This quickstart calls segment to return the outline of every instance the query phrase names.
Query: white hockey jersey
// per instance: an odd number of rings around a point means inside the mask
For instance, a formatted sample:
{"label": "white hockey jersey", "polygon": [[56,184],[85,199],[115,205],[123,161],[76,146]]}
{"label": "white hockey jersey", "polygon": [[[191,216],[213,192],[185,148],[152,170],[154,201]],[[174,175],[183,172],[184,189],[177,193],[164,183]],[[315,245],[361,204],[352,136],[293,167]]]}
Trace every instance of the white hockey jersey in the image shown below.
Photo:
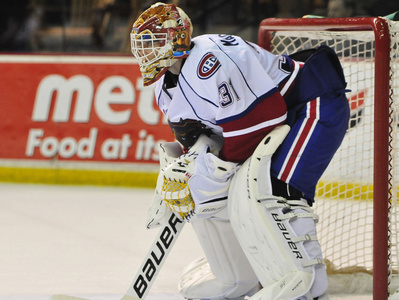
{"label": "white hockey jersey", "polygon": [[287,111],[285,102],[280,92],[282,84],[286,82],[294,67],[295,62],[284,56],[276,56],[254,44],[246,41],[237,36],[223,35],[203,35],[193,39],[194,45],[181,70],[176,87],[167,89],[164,81],[165,75],[158,80],[155,90],[158,105],[161,111],[166,114],[172,127],[177,126],[184,128],[188,121],[197,121],[217,134],[223,135],[225,142],[220,155],[225,160],[237,162],[241,162],[250,156],[262,138],[276,126],[285,122]]}

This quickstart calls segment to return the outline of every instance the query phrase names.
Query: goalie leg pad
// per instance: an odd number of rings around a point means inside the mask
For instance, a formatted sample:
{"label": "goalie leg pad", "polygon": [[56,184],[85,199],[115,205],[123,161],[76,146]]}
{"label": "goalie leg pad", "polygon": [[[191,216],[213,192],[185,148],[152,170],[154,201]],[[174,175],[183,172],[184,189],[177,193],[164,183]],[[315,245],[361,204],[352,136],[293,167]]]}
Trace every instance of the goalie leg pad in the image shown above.
{"label": "goalie leg pad", "polygon": [[194,230],[204,251],[206,257],[195,261],[186,268],[179,283],[179,291],[185,298],[192,299],[236,299],[244,295],[247,295],[250,291],[258,286],[258,279],[236,239],[229,222],[226,220],[213,219],[196,219],[192,224]]}
{"label": "goalie leg pad", "polygon": [[[279,299],[296,299],[302,296],[317,297],[325,292],[328,278],[323,276],[315,282],[316,268],[325,274],[320,247],[317,241],[315,229],[315,222],[317,218],[305,201],[288,201],[283,198],[273,196],[270,181],[270,158],[286,134],[280,129],[268,135],[255,151],[251,158],[247,160],[234,177],[229,194],[229,208],[230,220],[235,233],[259,280],[264,288],[250,299],[274,300]],[[313,292],[318,293],[312,296]]]}

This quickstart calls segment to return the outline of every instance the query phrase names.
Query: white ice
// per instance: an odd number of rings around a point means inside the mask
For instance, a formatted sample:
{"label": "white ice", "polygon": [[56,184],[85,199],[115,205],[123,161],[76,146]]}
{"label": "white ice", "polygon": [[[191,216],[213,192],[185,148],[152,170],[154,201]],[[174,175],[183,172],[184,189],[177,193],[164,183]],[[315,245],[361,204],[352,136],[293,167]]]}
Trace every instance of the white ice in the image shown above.
{"label": "white ice", "polygon": [[[136,273],[151,245],[158,229],[146,230],[145,225],[146,214],[154,191],[147,189],[140,189],[112,187],[62,186],[51,185],[0,184],[0,300],[47,300],[53,294],[64,294],[88,297],[94,300],[117,300],[123,295]],[[182,299],[177,293],[177,283],[183,268],[191,261],[203,254],[189,223],[184,228],[152,288],[148,300],[157,300],[164,299],[173,300]],[[364,296],[355,298],[367,300],[372,298]],[[332,297],[331,300],[343,299]]]}

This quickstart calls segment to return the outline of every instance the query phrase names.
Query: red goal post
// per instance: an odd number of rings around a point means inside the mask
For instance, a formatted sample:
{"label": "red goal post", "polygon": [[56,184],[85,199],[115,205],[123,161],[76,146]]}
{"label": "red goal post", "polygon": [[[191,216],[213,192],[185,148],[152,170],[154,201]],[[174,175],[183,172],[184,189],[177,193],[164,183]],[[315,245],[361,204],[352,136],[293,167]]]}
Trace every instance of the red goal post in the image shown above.
{"label": "red goal post", "polygon": [[[274,18],[266,19],[261,22],[258,35],[258,44],[276,54],[288,54],[308,48],[326,44],[334,48],[341,60],[351,93],[348,97],[352,114],[347,135],[339,151],[320,181],[317,191],[315,209],[317,213],[322,215],[318,227],[320,241],[327,259],[333,264],[343,262],[335,269],[348,270],[359,269],[365,273],[373,274],[373,299],[385,299],[398,288],[391,283],[398,271],[397,218],[398,184],[398,154],[395,153],[399,147],[398,141],[399,75],[399,28],[397,23],[381,17],[362,17],[360,18],[304,18],[296,19]],[[323,205],[329,201],[345,207],[343,212]],[[333,231],[338,231],[341,236],[349,235],[348,240],[338,241]],[[355,243],[363,243],[360,249],[350,243],[351,237]],[[358,214],[360,206],[371,212]],[[359,242],[351,234],[365,236]],[[372,237],[368,237],[367,229],[370,225],[372,229]],[[365,233],[358,233],[360,226],[364,227]],[[350,230],[338,228],[342,219],[342,228],[346,227]],[[332,210],[338,213],[334,219]],[[354,214],[356,220],[350,220]],[[372,260],[368,260],[367,256],[372,256]]]}

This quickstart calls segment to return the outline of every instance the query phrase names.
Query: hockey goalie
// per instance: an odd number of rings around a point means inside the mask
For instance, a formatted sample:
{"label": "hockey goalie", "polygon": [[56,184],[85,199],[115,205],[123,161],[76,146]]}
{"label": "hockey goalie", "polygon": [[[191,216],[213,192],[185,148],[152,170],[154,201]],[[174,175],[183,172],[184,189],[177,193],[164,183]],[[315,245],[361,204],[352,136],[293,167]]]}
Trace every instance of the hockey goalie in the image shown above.
{"label": "hockey goalie", "polygon": [[318,217],[313,212],[315,186],[341,143],[348,125],[349,107],[345,93],[346,83],[339,60],[333,50],[325,46],[288,56],[277,56],[237,36],[212,34],[193,37],[193,29],[189,18],[182,9],[170,4],[156,3],[142,13],[134,24],[130,35],[132,52],[138,61],[145,85],[156,84],[155,93],[158,107],[167,117],[177,142],[160,144],[160,172],[153,202],[148,214],[148,229],[165,222],[165,212],[172,210],[180,219],[191,223],[206,256],[195,261],[186,268],[179,283],[180,292],[187,299],[283,299],[327,299],[327,276],[315,227]]}

